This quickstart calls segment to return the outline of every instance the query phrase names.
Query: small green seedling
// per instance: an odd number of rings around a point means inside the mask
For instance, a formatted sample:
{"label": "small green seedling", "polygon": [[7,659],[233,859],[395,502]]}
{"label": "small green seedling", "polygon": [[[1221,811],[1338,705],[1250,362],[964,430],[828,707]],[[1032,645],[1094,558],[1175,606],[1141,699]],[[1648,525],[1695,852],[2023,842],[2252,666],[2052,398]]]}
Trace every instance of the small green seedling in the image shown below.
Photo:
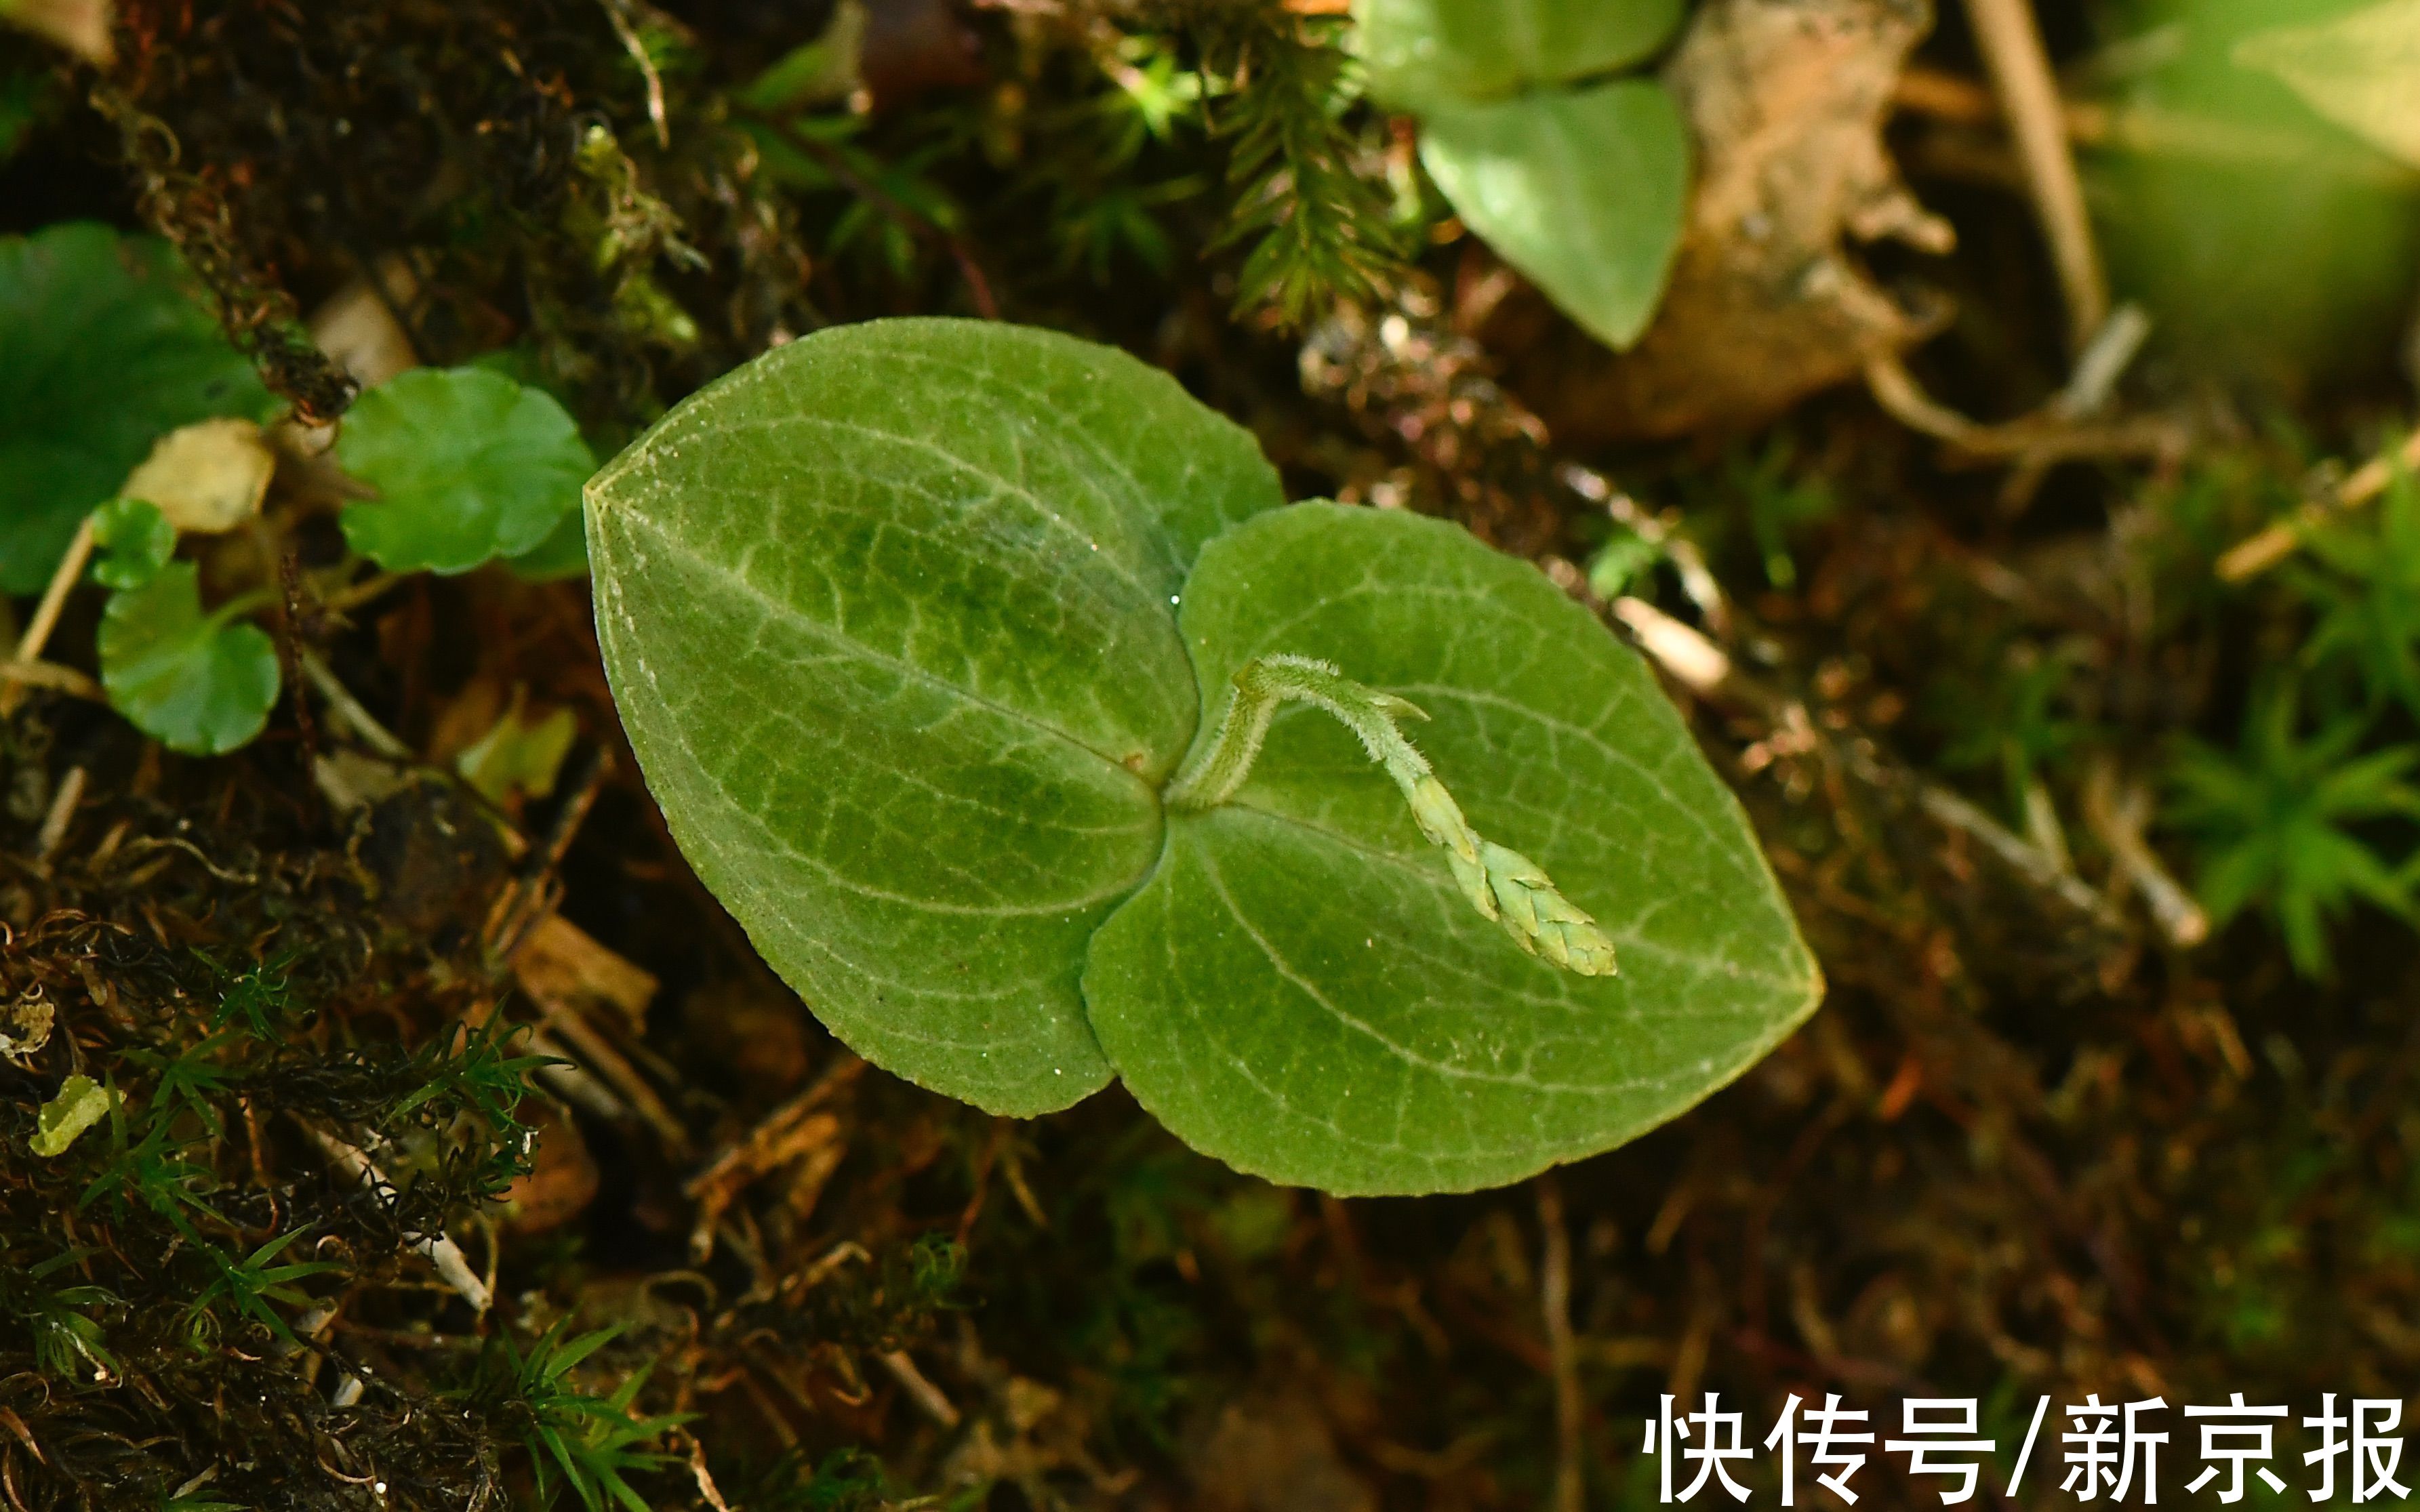
{"label": "small green seedling", "polygon": [[1497,1184],[1620,1143],[1677,1114],[1742,1071],[1812,1010],[1820,979],[1739,810],[1640,661],[1543,576],[1442,521],[1317,501],[1289,506],[1252,439],[1125,354],[1035,330],[946,320],[891,320],[825,332],[776,350],[693,396],[589,483],[587,518],[600,638],[615,697],[653,792],[691,863],[813,1009],[853,1047],[903,1076],[995,1111],[1027,1116],[1067,1106],[1116,1078],[1186,1141],[1249,1172],[1344,1193],[1410,1193]]}
{"label": "small green seedling", "polygon": [[1354,0],[1353,10],[1373,98],[1419,117],[1421,162],[1464,222],[1585,329],[1615,347],[1627,347],[1645,330],[1660,298],[1683,227],[1690,156],[1685,131],[1670,95],[1656,80],[1608,78],[1647,59],[1666,41],[1679,19],[1680,0]]}
{"label": "small green seedling", "polygon": [[[250,618],[274,600],[270,583],[240,584],[220,604],[204,605],[200,566],[176,558],[180,530],[204,536],[226,532],[256,511],[274,461],[252,424],[276,409],[244,357],[225,342],[167,244],[85,224],[61,224],[26,238],[0,238],[0,594],[31,594],[47,586],[87,514],[93,527],[93,579],[111,591],[97,640],[101,682],[114,708],[171,749],[214,755],[246,745],[262,731],[282,682],[274,644]],[[342,524],[355,548],[390,570],[463,571],[500,558],[524,578],[566,577],[585,570],[578,489],[595,462],[572,420],[552,397],[489,367],[410,371],[364,396],[339,431],[337,456],[378,497],[346,509]],[[227,445],[225,426],[241,433],[259,468],[248,486],[203,509],[194,500],[227,490],[208,470]]]}
{"label": "small green seedling", "polygon": [[541,1506],[556,1505],[558,1487],[568,1485],[585,1512],[646,1512],[650,1504],[628,1481],[628,1475],[659,1470],[671,1461],[668,1456],[646,1447],[694,1414],[637,1415],[631,1409],[653,1366],[633,1371],[611,1396],[599,1397],[579,1390],[568,1376],[583,1361],[614,1339],[620,1330],[609,1327],[569,1338],[567,1325],[559,1322],[524,1352],[507,1333],[489,1339],[471,1387],[455,1395],[489,1411],[506,1410],[521,1423],[521,1436]]}
{"label": "small green seedling", "polygon": [[144,732],[177,750],[212,755],[240,748],[259,734],[280,688],[277,650],[266,633],[242,618],[265,605],[266,594],[246,594],[205,612],[194,563],[172,560],[178,534],[155,506],[144,501],[119,499],[95,512],[95,579],[113,590],[104,609],[97,646],[103,685],[113,706]]}
{"label": "small green seedling", "polygon": [[2222,927],[2251,905],[2258,904],[2280,926],[2297,972],[2320,980],[2334,972],[2328,936],[2332,924],[2359,901],[2411,921],[2420,918],[2414,892],[2420,863],[2393,864],[2378,853],[2365,828],[2382,819],[2420,820],[2420,789],[2410,779],[2420,764],[2420,747],[2403,745],[2363,750],[2370,721],[2358,712],[2337,716],[2305,737],[2299,689],[2281,679],[2257,691],[2233,754],[2193,740],[2180,749],[2169,775],[2174,795],[2168,810],[2171,822],[2195,839],[2202,855],[2197,887],[2214,925]]}

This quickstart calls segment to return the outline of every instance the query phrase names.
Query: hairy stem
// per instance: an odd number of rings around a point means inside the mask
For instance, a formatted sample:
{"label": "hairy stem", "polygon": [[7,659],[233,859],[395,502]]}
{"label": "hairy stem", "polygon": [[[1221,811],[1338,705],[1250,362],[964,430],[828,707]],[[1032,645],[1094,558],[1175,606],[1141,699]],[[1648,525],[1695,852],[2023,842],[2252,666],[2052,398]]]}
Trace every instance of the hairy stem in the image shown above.
{"label": "hairy stem", "polygon": [[1456,883],[1481,915],[1499,923],[1521,949],[1585,976],[1613,975],[1616,970],[1614,947],[1588,915],[1564,898],[1541,868],[1521,855],[1476,834],[1427,761],[1397,727],[1400,718],[1427,718],[1415,704],[1344,678],[1333,665],[1309,657],[1277,655],[1253,659],[1234,673],[1233,695],[1213,742],[1172,782],[1164,796],[1171,810],[1194,812],[1225,804],[1243,786],[1280,704],[1295,700],[1320,708],[1355,733],[1370,756],[1400,788],[1422,834],[1444,850]]}

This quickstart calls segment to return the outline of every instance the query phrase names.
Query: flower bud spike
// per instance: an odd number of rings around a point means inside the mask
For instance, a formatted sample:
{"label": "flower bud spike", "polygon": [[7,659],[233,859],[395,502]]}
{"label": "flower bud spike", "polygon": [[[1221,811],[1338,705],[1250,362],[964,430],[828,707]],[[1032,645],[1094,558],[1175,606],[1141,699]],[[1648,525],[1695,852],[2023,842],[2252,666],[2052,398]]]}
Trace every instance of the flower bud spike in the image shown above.
{"label": "flower bud spike", "polygon": [[1521,949],[1584,977],[1616,975],[1614,946],[1589,915],[1562,896],[1544,870],[1525,856],[1479,836],[1427,761],[1397,728],[1396,719],[1429,717],[1406,700],[1347,680],[1333,664],[1306,657],[1276,654],[1246,663],[1233,677],[1234,691],[1214,739],[1176,776],[1164,795],[1171,810],[1194,812],[1225,803],[1244,785],[1279,706],[1289,699],[1317,706],[1350,729],[1404,795],[1423,836],[1442,849],[1455,884],[1481,915],[1498,923]]}

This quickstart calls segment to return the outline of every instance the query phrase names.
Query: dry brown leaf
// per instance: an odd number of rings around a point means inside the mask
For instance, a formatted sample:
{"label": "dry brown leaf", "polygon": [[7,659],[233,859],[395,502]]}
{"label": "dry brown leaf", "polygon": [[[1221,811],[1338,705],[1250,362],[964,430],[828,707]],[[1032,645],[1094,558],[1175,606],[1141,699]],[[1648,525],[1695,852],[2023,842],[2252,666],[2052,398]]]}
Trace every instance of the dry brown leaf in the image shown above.
{"label": "dry brown leaf", "polygon": [[375,387],[420,363],[410,336],[389,301],[409,301],[416,296],[419,283],[409,264],[401,257],[391,255],[379,260],[376,285],[366,275],[354,278],[328,299],[312,316],[308,327],[315,344],[365,389]]}
{"label": "dry brown leaf", "polygon": [[257,513],[276,466],[276,456],[255,423],[238,417],[204,420],[174,430],[158,441],[146,460],[134,469],[120,489],[121,496],[151,502],[179,532],[213,534],[230,531]]}
{"label": "dry brown leaf", "polygon": [[659,985],[656,977],[608,948],[557,914],[535,925],[513,954],[512,966],[518,980],[533,1000],[548,1005],[598,1003],[615,1008],[634,1033],[644,1033],[647,1008]]}

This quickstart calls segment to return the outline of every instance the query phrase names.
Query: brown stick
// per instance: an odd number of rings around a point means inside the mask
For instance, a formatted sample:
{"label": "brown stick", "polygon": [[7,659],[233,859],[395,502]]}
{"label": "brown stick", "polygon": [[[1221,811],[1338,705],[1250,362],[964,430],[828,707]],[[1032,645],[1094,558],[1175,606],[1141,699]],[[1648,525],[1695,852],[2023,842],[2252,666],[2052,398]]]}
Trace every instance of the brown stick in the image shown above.
{"label": "brown stick", "polygon": [[2299,550],[2308,530],[2342,511],[2361,506],[2383,494],[2397,471],[2420,470],[2420,430],[2414,430],[2396,455],[2376,457],[2350,474],[2328,496],[2306,503],[2295,518],[2274,524],[2230,548],[2217,563],[2218,577],[2234,584],[2259,575]]}
{"label": "brown stick", "polygon": [[14,688],[29,687],[46,687],[95,702],[106,702],[106,692],[99,682],[78,670],[54,663],[38,660],[24,661],[0,661],[0,681]]}
{"label": "brown stick", "polygon": [[[2408,190],[2414,180],[2414,169],[2382,154],[2350,155],[2333,150],[2325,139],[2306,133],[2258,127],[2236,120],[2164,109],[2138,103],[2115,105],[2097,100],[2070,99],[2061,106],[2062,127],[2071,143],[2081,148],[2102,148],[2220,163],[2307,169],[2355,181]],[[1983,128],[2000,124],[2000,111],[1991,92],[1972,80],[1919,66],[1903,70],[1894,91],[1893,105],[1905,113],[1954,127]]]}
{"label": "brown stick", "polygon": [[[2125,933],[2124,920],[2108,900],[2037,847],[1960,796],[1915,774],[1887,765],[1860,742],[1846,741],[1838,746],[1851,771],[1871,789],[1902,793],[1927,816],[1981,844],[2022,879],[2113,934]],[[1796,720],[1779,693],[1737,671],[1723,653],[1697,630],[1637,600],[1624,599],[1614,607],[1616,617],[1631,630],[1641,651],[1694,694],[1748,709],[1776,728],[1805,721],[1802,711]]]}
{"label": "brown stick", "polygon": [[2191,436],[2175,421],[2155,416],[2116,421],[2082,422],[2071,414],[2063,393],[2040,411],[2008,422],[1990,424],[1973,421],[1931,398],[1897,356],[1882,356],[1869,363],[1864,374],[1869,393],[1885,411],[1912,429],[1944,441],[1963,456],[1983,462],[2009,460],[2037,467],[2084,457],[2164,456],[2181,455]]}
{"label": "brown stick", "polygon": [[2004,112],[2056,268],[2070,320],[2072,348],[2080,350],[2101,328],[2109,311],[2109,293],[2069,145],[2065,115],[2042,40],[2027,0],[1966,0],[1967,11]]}
{"label": "brown stick", "polygon": [[[94,546],[94,526],[89,515],[83,520],[54,574],[29,624],[19,642],[12,661],[19,665],[37,662],[62,612],[66,596],[80,579]],[[0,718],[15,713],[32,678],[10,677],[0,688]]]}
{"label": "brown stick", "polygon": [[[478,1314],[485,1315],[493,1301],[489,1288],[473,1270],[457,1242],[441,1230],[419,1238],[413,1246],[433,1263],[441,1277]],[[304,1123],[304,1131],[317,1143],[332,1165],[383,1200],[391,1198],[396,1188],[363,1150]]]}
{"label": "brown stick", "polygon": [[1584,1406],[1578,1376],[1576,1350],[1570,1319],[1570,1247],[1562,1198],[1556,1177],[1550,1171],[1536,1178],[1534,1183],[1543,1236],[1540,1291],[1543,1319],[1552,1367],[1558,1434],[1557,1471],[1552,1504],[1553,1512],[1584,1512],[1585,1493],[1582,1461]]}

